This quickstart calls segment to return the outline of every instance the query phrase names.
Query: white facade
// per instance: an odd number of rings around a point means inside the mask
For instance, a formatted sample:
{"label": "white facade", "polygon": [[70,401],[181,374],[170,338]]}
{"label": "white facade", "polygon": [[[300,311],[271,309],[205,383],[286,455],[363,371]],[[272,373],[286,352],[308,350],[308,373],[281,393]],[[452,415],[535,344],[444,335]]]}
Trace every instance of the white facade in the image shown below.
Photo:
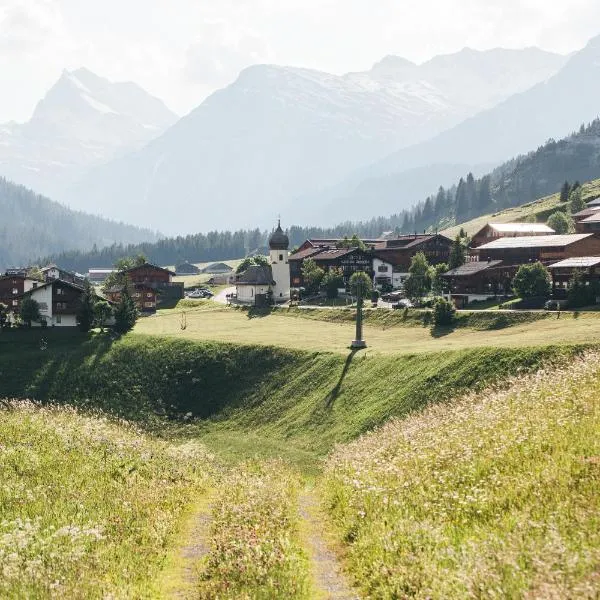
{"label": "white facade", "polygon": [[241,285],[239,284],[236,286],[237,298],[238,303],[249,304],[254,304],[257,295],[266,295],[270,290],[272,286],[262,285]]}
{"label": "white facade", "polygon": [[[47,285],[32,291],[31,296],[38,303],[40,307],[41,320],[45,321],[48,327],[73,327],[77,326],[76,315],[72,314],[53,314],[53,285]],[[41,322],[33,322],[32,326],[37,327],[41,327]]]}
{"label": "white facade", "polygon": [[270,249],[270,261],[273,278],[275,284],[272,289],[273,293],[273,300],[277,303],[282,303],[290,301],[290,278],[289,255],[289,250]]}
{"label": "white facade", "polygon": [[373,258],[374,284],[377,288],[379,278],[388,278],[390,281],[393,288],[396,289],[401,287],[409,276],[409,272],[394,272],[394,268],[392,264],[379,258]]}

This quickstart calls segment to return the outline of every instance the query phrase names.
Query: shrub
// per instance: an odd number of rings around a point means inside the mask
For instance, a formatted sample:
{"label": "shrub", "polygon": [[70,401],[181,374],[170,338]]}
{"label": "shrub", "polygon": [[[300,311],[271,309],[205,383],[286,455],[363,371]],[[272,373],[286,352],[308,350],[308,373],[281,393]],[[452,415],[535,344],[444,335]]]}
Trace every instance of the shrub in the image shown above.
{"label": "shrub", "polygon": [[437,298],[433,306],[433,321],[435,327],[448,326],[454,322],[456,311],[454,304],[450,301],[444,298]]}
{"label": "shrub", "polygon": [[539,262],[529,265],[521,265],[518,270],[513,280],[513,287],[516,295],[524,299],[538,297],[546,297],[550,296],[551,290],[550,274],[547,268]]}

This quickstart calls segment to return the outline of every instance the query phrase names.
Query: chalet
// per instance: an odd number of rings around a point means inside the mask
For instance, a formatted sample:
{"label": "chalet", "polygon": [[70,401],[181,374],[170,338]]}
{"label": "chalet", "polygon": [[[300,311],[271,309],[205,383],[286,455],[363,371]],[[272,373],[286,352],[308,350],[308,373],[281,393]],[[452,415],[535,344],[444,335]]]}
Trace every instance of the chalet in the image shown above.
{"label": "chalet", "polygon": [[595,233],[600,232],[600,210],[599,210],[575,222],[575,226],[577,233]]}
{"label": "chalet", "polygon": [[488,261],[501,260],[506,265],[519,265],[539,261],[547,265],[568,258],[587,256],[600,255],[600,238],[590,234],[567,234],[563,235],[528,236],[509,238],[500,238],[482,245],[474,250],[480,261]]}
{"label": "chalet", "polygon": [[483,300],[502,295],[511,294],[512,280],[518,269],[518,265],[507,266],[500,260],[491,260],[489,261],[470,261],[456,268],[450,270],[442,275],[450,291],[450,295],[457,308],[463,308],[470,302]]}
{"label": "chalet", "polygon": [[37,286],[24,294],[24,298],[28,296],[34,299],[39,304],[41,316],[40,323],[33,323],[34,326],[40,326],[44,321],[48,326],[57,327],[74,327],[78,324],[76,316],[78,311],[80,298],[84,291],[82,287],[73,284],[59,279],[53,279],[46,283]]}
{"label": "chalet", "polygon": [[219,274],[230,273],[234,270],[230,266],[222,262],[213,263],[208,265],[202,269],[202,273],[213,274]]}
{"label": "chalet", "polygon": [[511,222],[509,223],[488,223],[472,237],[471,247],[474,248],[499,238],[512,237],[535,236],[550,235],[556,232],[546,225],[539,223],[517,222]]}
{"label": "chalet", "polygon": [[60,280],[81,286],[84,284],[84,277],[76,273],[71,272],[61,268],[54,264],[51,264],[41,269],[45,281],[48,282],[54,280]]}
{"label": "chalet", "polygon": [[358,271],[365,271],[371,278],[373,274],[372,267],[373,261],[371,251],[358,248],[338,248],[334,246],[316,247],[297,251],[289,257],[290,273],[290,282],[292,287],[302,287],[304,283],[302,275],[302,267],[306,259],[310,258],[321,268],[325,271],[339,269],[343,272],[344,283],[347,284],[352,274]]}
{"label": "chalet", "polygon": [[590,216],[594,215],[600,211],[600,206],[595,206],[591,207],[588,207],[578,212],[571,215],[573,219],[576,223]]}
{"label": "chalet", "polygon": [[170,300],[178,300],[184,298],[184,283],[173,282],[173,277],[176,273],[164,268],[148,263],[144,264],[127,269],[124,273],[129,281],[135,286],[143,286],[150,288],[156,292],[156,299],[155,308],[161,301]]}
{"label": "chalet", "polygon": [[594,198],[586,203],[588,208],[593,207],[600,207],[600,197],[596,197],[598,198]]}
{"label": "chalet", "polygon": [[[156,312],[158,300],[157,290],[149,285],[143,283],[131,284],[131,289],[130,293],[133,300],[139,313],[152,313]],[[112,303],[116,304],[120,302],[124,286],[114,286],[105,291],[106,298]]]}
{"label": "chalet", "polygon": [[41,285],[41,282],[30,278],[25,274],[20,273],[8,274],[8,270],[5,276],[0,277],[0,303],[4,304],[8,307],[8,311],[14,313],[18,312],[20,305],[20,301],[25,293]]}
{"label": "chalet", "polygon": [[90,282],[98,284],[103,282],[113,273],[117,270],[110,268],[95,268],[93,269],[89,269],[87,277]]}
{"label": "chalet", "polygon": [[552,276],[553,290],[553,297],[565,297],[570,282],[576,271],[580,273],[584,281],[588,283],[595,282],[600,282],[600,256],[584,256],[580,257],[570,258],[549,265],[548,268]]}
{"label": "chalet", "polygon": [[200,269],[196,266],[188,262],[184,262],[179,264],[175,266],[175,271],[177,275],[196,275],[200,273]]}

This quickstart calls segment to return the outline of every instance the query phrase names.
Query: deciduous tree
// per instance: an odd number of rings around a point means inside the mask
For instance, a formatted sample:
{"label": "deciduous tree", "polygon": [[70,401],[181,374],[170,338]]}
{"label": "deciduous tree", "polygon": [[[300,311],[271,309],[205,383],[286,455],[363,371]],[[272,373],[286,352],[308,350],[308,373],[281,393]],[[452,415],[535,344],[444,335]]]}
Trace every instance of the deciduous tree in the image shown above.
{"label": "deciduous tree", "polygon": [[521,265],[518,270],[513,280],[513,287],[515,294],[522,298],[545,297],[550,296],[551,290],[551,280],[549,270],[539,261],[530,265]]}

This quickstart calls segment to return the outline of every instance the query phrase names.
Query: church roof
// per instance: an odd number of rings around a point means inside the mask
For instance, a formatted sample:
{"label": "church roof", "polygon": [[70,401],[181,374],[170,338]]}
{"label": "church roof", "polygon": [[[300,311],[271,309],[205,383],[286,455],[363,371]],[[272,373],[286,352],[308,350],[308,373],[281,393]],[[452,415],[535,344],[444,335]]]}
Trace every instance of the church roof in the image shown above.
{"label": "church roof", "polygon": [[283,231],[280,224],[280,221],[278,221],[278,225],[276,230],[274,231],[269,240],[269,246],[271,250],[287,250],[289,247],[289,238]]}
{"label": "church roof", "polygon": [[274,285],[271,265],[263,266],[253,265],[237,276],[236,281],[236,285]]}

